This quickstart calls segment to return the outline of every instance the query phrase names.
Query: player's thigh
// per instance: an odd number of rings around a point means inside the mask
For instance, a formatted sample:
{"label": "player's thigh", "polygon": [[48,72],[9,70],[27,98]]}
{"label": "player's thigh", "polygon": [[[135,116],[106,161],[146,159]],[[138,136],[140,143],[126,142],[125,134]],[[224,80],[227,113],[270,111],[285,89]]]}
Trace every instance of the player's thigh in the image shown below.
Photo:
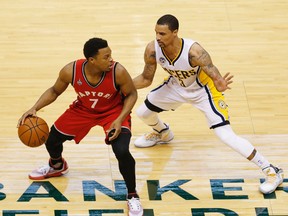
{"label": "player's thigh", "polygon": [[76,110],[71,108],[67,110],[55,121],[54,125],[57,130],[63,134],[70,136],[73,136],[76,143],[79,143],[87,134],[90,130],[90,129],[96,125],[97,125],[97,121],[95,117],[91,115],[91,116],[87,113],[82,112],[81,110]]}
{"label": "player's thigh", "polygon": [[185,103],[185,99],[184,101],[181,96],[172,88],[167,85],[168,84],[164,84],[151,91],[147,96],[147,100],[153,105],[163,110],[174,110],[178,108],[181,104]]}
{"label": "player's thigh", "polygon": [[192,103],[194,104],[193,105],[204,113],[207,119],[209,126],[212,127],[229,121],[228,107],[225,102],[225,98],[223,94],[215,89],[214,91],[209,90],[207,86],[205,86],[202,90],[201,94],[202,100],[197,101]]}

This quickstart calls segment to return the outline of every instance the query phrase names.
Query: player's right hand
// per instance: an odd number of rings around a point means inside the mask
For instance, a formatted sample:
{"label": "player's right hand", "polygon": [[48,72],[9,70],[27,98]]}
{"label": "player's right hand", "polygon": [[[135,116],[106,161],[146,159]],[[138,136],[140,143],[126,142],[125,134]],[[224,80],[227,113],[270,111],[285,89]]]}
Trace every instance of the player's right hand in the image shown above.
{"label": "player's right hand", "polygon": [[36,116],[34,117],[38,116],[36,114],[36,110],[35,109],[31,109],[29,110],[23,114],[19,120],[18,121],[17,128],[24,123],[24,120],[29,116]]}

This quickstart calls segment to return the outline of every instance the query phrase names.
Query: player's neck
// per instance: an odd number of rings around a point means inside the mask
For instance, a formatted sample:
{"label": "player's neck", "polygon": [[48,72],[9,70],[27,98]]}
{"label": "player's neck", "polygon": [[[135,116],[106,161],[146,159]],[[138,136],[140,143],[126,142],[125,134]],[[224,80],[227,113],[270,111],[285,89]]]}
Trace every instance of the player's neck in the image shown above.
{"label": "player's neck", "polygon": [[88,63],[88,64],[85,65],[84,72],[86,76],[97,77],[103,76],[102,75],[103,71],[101,71],[98,69],[92,66]]}
{"label": "player's neck", "polygon": [[182,39],[178,37],[176,38],[175,38],[171,44],[167,46],[163,49],[165,53],[165,54],[169,56],[169,58],[173,59],[180,51],[182,46]]}
{"label": "player's neck", "polygon": [[92,65],[86,64],[84,69],[84,73],[86,77],[86,78],[89,82],[90,83],[94,85],[98,83],[103,75],[103,71],[101,71],[96,68],[91,66]]}

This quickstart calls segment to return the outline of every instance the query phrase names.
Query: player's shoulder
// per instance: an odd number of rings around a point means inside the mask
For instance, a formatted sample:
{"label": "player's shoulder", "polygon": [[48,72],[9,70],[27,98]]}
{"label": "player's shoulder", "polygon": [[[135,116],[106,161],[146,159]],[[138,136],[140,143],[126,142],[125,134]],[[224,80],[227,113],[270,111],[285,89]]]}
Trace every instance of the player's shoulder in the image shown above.
{"label": "player's shoulder", "polygon": [[71,62],[70,62],[65,65],[64,66],[61,70],[61,72],[66,73],[72,73],[73,71],[74,66],[75,62],[75,61]]}
{"label": "player's shoulder", "polygon": [[122,74],[127,72],[126,68],[120,63],[118,62],[114,62],[114,68],[116,75]]}
{"label": "player's shoulder", "polygon": [[123,70],[124,68],[124,67],[120,62],[114,61],[113,65],[114,63],[114,70],[119,71]]}
{"label": "player's shoulder", "polygon": [[78,59],[70,62],[65,65],[64,66],[62,69],[62,70],[69,71],[73,71],[73,69],[75,66],[79,66],[83,67],[81,66],[87,62],[87,60],[85,59]]}
{"label": "player's shoulder", "polygon": [[192,48],[193,45],[199,43],[197,41],[190,38],[182,38],[183,42],[184,42],[184,46],[186,46]]}
{"label": "player's shoulder", "polygon": [[145,52],[155,52],[155,41],[154,40],[152,41],[147,44]]}
{"label": "player's shoulder", "polygon": [[181,38],[186,42],[193,43],[198,42],[196,40],[189,38]]}
{"label": "player's shoulder", "polygon": [[131,77],[129,73],[125,67],[120,63],[118,62],[114,62],[114,69],[116,81],[117,86],[118,85],[120,85],[127,82],[127,79],[131,79]]}
{"label": "player's shoulder", "polygon": [[73,74],[73,70],[75,61],[71,62],[70,62],[65,65],[60,71],[59,76],[60,76],[62,80],[66,80],[67,82],[71,82],[72,78],[71,80]]}

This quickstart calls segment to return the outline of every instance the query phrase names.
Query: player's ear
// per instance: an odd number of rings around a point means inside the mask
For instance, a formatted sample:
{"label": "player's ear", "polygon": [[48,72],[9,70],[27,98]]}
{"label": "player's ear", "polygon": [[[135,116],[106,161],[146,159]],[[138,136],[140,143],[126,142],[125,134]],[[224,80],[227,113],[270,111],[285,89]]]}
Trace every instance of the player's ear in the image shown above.
{"label": "player's ear", "polygon": [[174,35],[177,35],[178,33],[178,29],[175,29],[173,32]]}
{"label": "player's ear", "polygon": [[96,59],[92,57],[89,57],[88,60],[89,62],[94,63],[95,63]]}

